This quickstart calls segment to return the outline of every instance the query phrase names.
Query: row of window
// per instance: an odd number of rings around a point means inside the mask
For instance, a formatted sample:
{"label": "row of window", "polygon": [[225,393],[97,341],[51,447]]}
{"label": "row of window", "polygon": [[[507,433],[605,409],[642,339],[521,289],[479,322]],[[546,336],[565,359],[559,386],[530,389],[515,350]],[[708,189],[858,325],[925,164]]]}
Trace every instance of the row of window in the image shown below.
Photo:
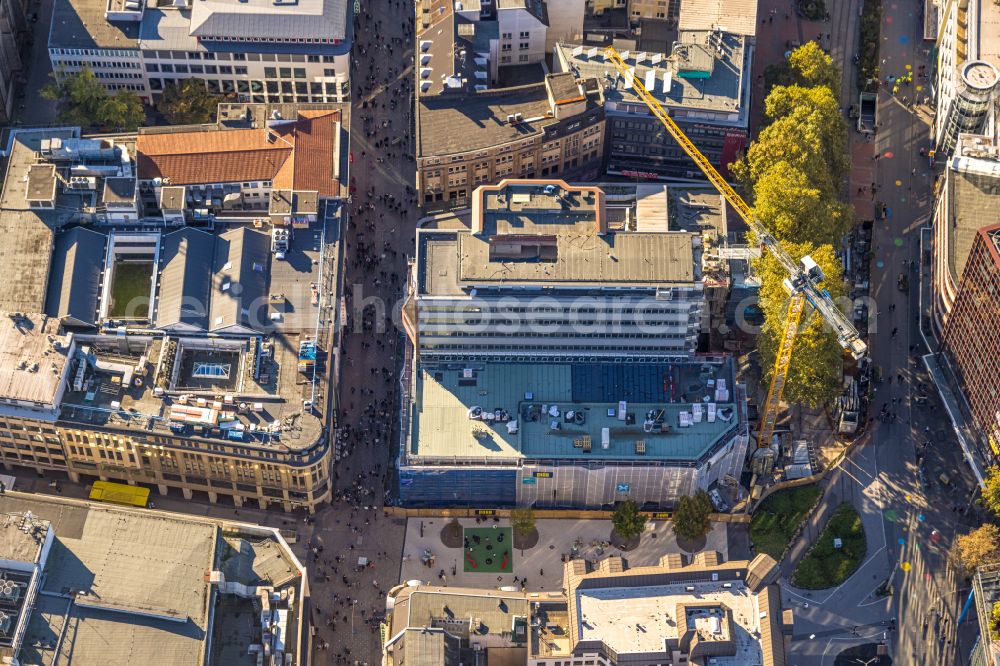
{"label": "row of window", "polygon": [[[556,162],[562,159],[562,155],[559,151],[560,145],[559,140],[544,145],[542,149],[545,153],[541,159],[542,163]],[[501,170],[505,173],[511,173],[513,168],[501,168],[513,162],[514,156],[510,154],[503,154],[495,158],[494,163],[498,168],[498,176]],[[534,156],[529,153],[520,153],[520,160],[523,168],[533,168]],[[427,179],[440,178],[443,169],[425,170],[422,178]],[[447,167],[447,174],[453,174],[462,173],[466,171],[469,165],[462,165]],[[598,154],[596,149],[581,156],[584,162],[594,158]],[[490,162],[480,162],[473,164],[474,169],[479,170],[487,169]],[[595,139],[584,143],[584,149],[595,145],[599,142]],[[577,160],[573,159],[569,166],[575,167]],[[501,152],[508,153],[510,149],[502,149]],[[431,164],[430,159],[426,164]],[[452,161],[456,161],[453,156]],[[435,160],[434,163],[441,161]]]}
{"label": "row of window", "polygon": [[[509,64],[514,61],[512,61],[512,57],[509,55],[500,55],[500,64]],[[528,63],[530,60],[530,54],[522,54],[518,56],[518,63]]]}
{"label": "row of window", "polygon": [[[593,333],[577,333],[561,331],[552,332],[544,331],[530,331],[526,332],[519,329],[508,333],[492,329],[488,331],[473,331],[465,330],[452,332],[442,331],[429,331],[421,326],[422,345],[429,339],[456,338],[493,338],[520,337],[543,338],[623,340],[653,339],[657,340],[670,339],[685,339],[691,336],[687,333],[626,333],[618,330]],[[618,344],[609,344],[607,348],[623,348]],[[675,330],[678,326],[670,326],[665,330]]]}
{"label": "row of window", "polygon": [[[424,202],[429,203],[442,201],[444,196],[439,178],[429,182],[423,182]],[[542,178],[561,173],[560,164],[542,167],[541,174]],[[535,166],[531,165],[522,166],[519,176],[525,178],[535,178]],[[468,195],[465,189],[449,191],[448,196],[450,200],[464,199]],[[495,178],[498,179],[513,174],[513,165],[505,168],[497,168]],[[477,173],[475,180],[476,184],[484,183],[490,180],[488,173]],[[578,167],[578,157],[573,159],[561,165],[568,170]],[[583,163],[596,158],[598,152],[595,150],[582,157]],[[437,175],[440,176],[440,171],[436,171]]]}
{"label": "row of window", "polygon": [[320,62],[329,63],[335,62],[335,56],[327,55],[316,55],[260,53],[195,52],[175,51],[161,51],[149,50],[142,53],[144,59],[177,60],[221,60],[226,61],[230,60],[276,62],[307,62],[316,63]]}
{"label": "row of window", "polygon": [[[546,313],[591,314],[606,313],[618,315],[655,314],[685,314],[690,311],[688,307],[665,306],[661,308],[633,308],[619,307],[618,303],[623,302],[618,299],[608,299],[609,307],[604,308],[582,307],[557,308],[547,307],[499,306],[491,309],[496,315],[523,313]],[[440,312],[447,313],[462,313],[461,309],[449,306],[420,305],[420,313]],[[678,296],[682,291],[686,294],[693,293],[701,293],[701,290],[684,290],[678,290]],[[469,310],[474,311],[478,309],[470,306]],[[599,297],[593,297],[596,301]],[[631,298],[626,295],[625,299]]]}
{"label": "row of window", "polygon": [[[234,81],[226,80],[219,81],[208,79],[206,83],[209,90],[214,93],[267,94],[271,96],[282,95],[289,96],[293,95],[321,97],[325,95],[336,97],[343,92],[339,83],[301,82],[269,82],[238,80]],[[149,82],[151,91],[161,91],[165,85],[178,79],[169,79],[151,78]]]}
{"label": "row of window", "polygon": [[[255,479],[258,468],[263,481],[275,485],[282,485],[281,466],[262,464],[256,465],[246,461],[230,461],[209,458],[207,468],[213,477],[226,480],[231,479],[231,470],[236,472],[237,477],[248,480]],[[182,459],[185,472],[204,475],[206,471],[206,460],[201,455],[178,452],[151,452],[145,449],[142,453],[142,466],[147,469],[151,468],[153,457],[157,458],[160,469],[180,470],[178,458]],[[135,453],[112,446],[81,446],[69,445],[68,449],[73,456],[86,459],[98,459],[136,465]],[[287,478],[291,486],[302,487],[306,486],[306,477],[301,473],[287,473]],[[312,469],[311,478],[315,483],[323,474],[319,467]]]}
{"label": "row of window", "polygon": [[[212,93],[267,93],[273,96],[279,94],[304,96],[311,95],[319,99],[287,99],[281,101],[292,102],[328,102],[324,95],[335,97],[334,101],[346,92],[343,82],[280,82],[272,81],[222,80],[206,79],[206,85]],[[146,87],[141,84],[116,83],[120,80],[142,80],[142,74],[126,72],[107,72],[94,67],[94,63],[75,61],[58,61],[57,65],[60,69],[72,71],[85,67],[94,69],[100,80],[110,89],[125,89],[145,93]],[[176,73],[211,74],[247,76],[247,67],[216,66],[191,66],[190,70],[185,66],[162,65],[162,71],[166,73]],[[166,78],[149,78],[149,88],[155,92],[162,91],[165,85],[187,77],[178,77],[178,79]],[[147,69],[151,72],[156,71],[157,65],[148,65]]]}
{"label": "row of window", "polygon": [[[180,447],[214,452],[227,455],[246,455],[246,449],[242,447],[208,442],[197,440],[154,435],[147,435],[141,445]],[[62,439],[70,443],[77,443],[88,446],[92,444],[102,444],[110,439],[118,442],[119,436],[100,432],[90,432],[86,431],[76,432],[66,429],[62,429]],[[292,462],[300,459],[302,455],[295,453],[282,453],[270,451],[255,451],[253,456],[275,460],[286,460]],[[309,452],[303,452],[306,456]]]}
{"label": "row of window", "polygon": [[124,79],[131,80],[140,80],[143,78],[141,73],[127,72],[110,72],[97,70],[87,62],[73,61],[65,61],[58,64],[59,69],[66,71],[75,71],[86,67],[95,71],[95,75],[103,81],[110,80],[120,80]]}
{"label": "row of window", "polygon": [[134,50],[98,49],[71,49],[51,48],[49,54],[56,55],[91,56],[114,57],[134,59],[139,59],[139,52]]}
{"label": "row of window", "polygon": [[146,63],[145,68],[147,72],[154,73],[162,72],[164,73],[219,74],[230,75],[234,73],[245,75],[248,71],[246,66],[239,66],[235,67],[223,65],[219,66],[213,65],[160,64],[154,63]]}
{"label": "row of window", "polygon": [[243,37],[221,36],[204,36],[200,38],[206,41],[228,42],[235,43],[282,43],[286,44],[290,43],[295,44],[339,44],[342,40],[331,38],[294,38],[272,37]]}
{"label": "row of window", "polygon": [[94,70],[109,69],[139,69],[139,64],[138,60],[106,60],[106,59],[91,61],[87,60],[65,59],[54,59],[52,63],[54,68],[58,69],[62,67],[87,67]]}
{"label": "row of window", "polygon": [[[501,44],[501,52],[508,52],[512,51],[513,45],[508,43]],[[518,47],[520,51],[526,50],[530,48],[530,42],[520,42]]]}
{"label": "row of window", "polygon": [[[648,345],[628,345],[602,344],[599,349],[602,354],[611,351],[617,352],[630,351],[645,353],[655,352],[655,348]],[[481,350],[481,344],[434,344],[421,342],[421,351],[463,350],[468,351],[470,347]],[[544,351],[536,348],[523,345],[490,344],[489,351],[508,350],[526,353]],[[554,344],[545,346],[545,350],[563,350],[575,353],[587,353],[582,351],[580,345],[560,345]],[[666,351],[674,351],[686,345],[663,345],[659,349]],[[687,336],[683,339],[694,340],[696,336]]]}
{"label": "row of window", "polygon": [[[305,68],[280,68],[264,67],[264,79],[288,79],[290,78],[303,79],[307,77]],[[336,70],[333,68],[324,68],[323,73],[323,77],[332,77],[336,76]]]}

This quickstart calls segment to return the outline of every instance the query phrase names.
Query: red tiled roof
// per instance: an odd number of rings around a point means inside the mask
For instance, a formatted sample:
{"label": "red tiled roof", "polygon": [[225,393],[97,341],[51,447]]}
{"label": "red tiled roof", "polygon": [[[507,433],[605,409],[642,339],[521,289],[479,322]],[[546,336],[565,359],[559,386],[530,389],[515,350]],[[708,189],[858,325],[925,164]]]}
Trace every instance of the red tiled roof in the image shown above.
{"label": "red tiled roof", "polygon": [[168,177],[176,185],[263,180],[270,180],[292,152],[292,144],[280,139],[269,144],[265,130],[260,129],[176,132],[157,134],[140,133],[137,139],[137,165],[140,178],[145,179]]}
{"label": "red tiled roof", "polygon": [[274,188],[317,191],[321,197],[339,195],[339,184],[335,178],[335,136],[341,112],[326,110],[303,110],[295,122],[273,128],[235,129],[158,133],[140,133],[137,140],[137,166],[140,179],[167,178],[175,185],[271,180]]}
{"label": "red tiled roof", "polygon": [[335,161],[340,158],[335,149],[337,128],[340,115],[338,111],[335,118],[331,114],[312,118],[306,117],[298,120],[295,137],[296,153],[293,170],[293,189],[301,191],[318,191],[320,197],[338,196],[339,192],[339,184],[335,177]]}

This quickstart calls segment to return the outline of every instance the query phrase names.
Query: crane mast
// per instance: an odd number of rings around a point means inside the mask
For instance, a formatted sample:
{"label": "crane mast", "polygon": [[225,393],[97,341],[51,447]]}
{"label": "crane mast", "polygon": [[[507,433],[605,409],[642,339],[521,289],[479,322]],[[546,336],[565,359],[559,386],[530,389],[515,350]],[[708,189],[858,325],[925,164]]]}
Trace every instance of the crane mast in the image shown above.
{"label": "crane mast", "polygon": [[761,419],[758,435],[758,447],[769,446],[775,426],[793,349],[805,303],[809,303],[835,331],[839,344],[857,360],[867,353],[867,346],[852,323],[838,308],[829,293],[822,285],[824,276],[818,265],[808,255],[797,262],[787,253],[778,240],[756,217],[752,209],[729,184],[672,119],[662,105],[640,81],[614,48],[609,46],[605,51],[605,56],[616,68],[627,84],[632,87],[673,138],[744,221],[756,239],[782,266],[789,276],[782,283],[791,296],[784,324],[768,393]]}

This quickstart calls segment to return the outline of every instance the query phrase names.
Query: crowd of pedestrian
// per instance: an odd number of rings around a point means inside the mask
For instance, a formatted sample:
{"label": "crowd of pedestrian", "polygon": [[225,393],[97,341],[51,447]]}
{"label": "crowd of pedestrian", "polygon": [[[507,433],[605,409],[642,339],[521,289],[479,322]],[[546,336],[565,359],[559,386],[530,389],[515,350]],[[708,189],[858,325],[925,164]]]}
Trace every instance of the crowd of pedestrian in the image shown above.
{"label": "crowd of pedestrian", "polygon": [[352,147],[349,213],[344,241],[345,301],[347,320],[342,330],[341,369],[335,436],[338,460],[334,470],[333,530],[348,537],[334,540],[316,532],[308,545],[307,565],[312,582],[312,619],[316,664],[374,664],[380,661],[379,627],[384,618],[386,586],[398,576],[399,554],[383,549],[390,546],[378,537],[392,526],[382,509],[391,479],[390,448],[397,433],[399,334],[388,319],[392,304],[400,298],[405,280],[405,257],[411,250],[417,200],[410,138],[413,86],[412,80],[414,7],[402,0],[370,0],[354,13],[354,44],[351,63],[352,107],[351,121]]}

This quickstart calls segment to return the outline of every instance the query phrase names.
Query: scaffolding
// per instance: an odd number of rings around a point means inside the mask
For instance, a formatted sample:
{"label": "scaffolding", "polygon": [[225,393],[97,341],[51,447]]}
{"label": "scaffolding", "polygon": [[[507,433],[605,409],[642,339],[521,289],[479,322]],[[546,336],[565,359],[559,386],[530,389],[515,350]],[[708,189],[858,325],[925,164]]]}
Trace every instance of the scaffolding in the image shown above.
{"label": "scaffolding", "polygon": [[977,613],[979,620],[981,636],[980,641],[983,654],[986,658],[985,663],[989,666],[1000,666],[1000,640],[993,640],[990,626],[993,606],[1000,602],[1000,562],[979,568],[973,579],[973,587]]}

